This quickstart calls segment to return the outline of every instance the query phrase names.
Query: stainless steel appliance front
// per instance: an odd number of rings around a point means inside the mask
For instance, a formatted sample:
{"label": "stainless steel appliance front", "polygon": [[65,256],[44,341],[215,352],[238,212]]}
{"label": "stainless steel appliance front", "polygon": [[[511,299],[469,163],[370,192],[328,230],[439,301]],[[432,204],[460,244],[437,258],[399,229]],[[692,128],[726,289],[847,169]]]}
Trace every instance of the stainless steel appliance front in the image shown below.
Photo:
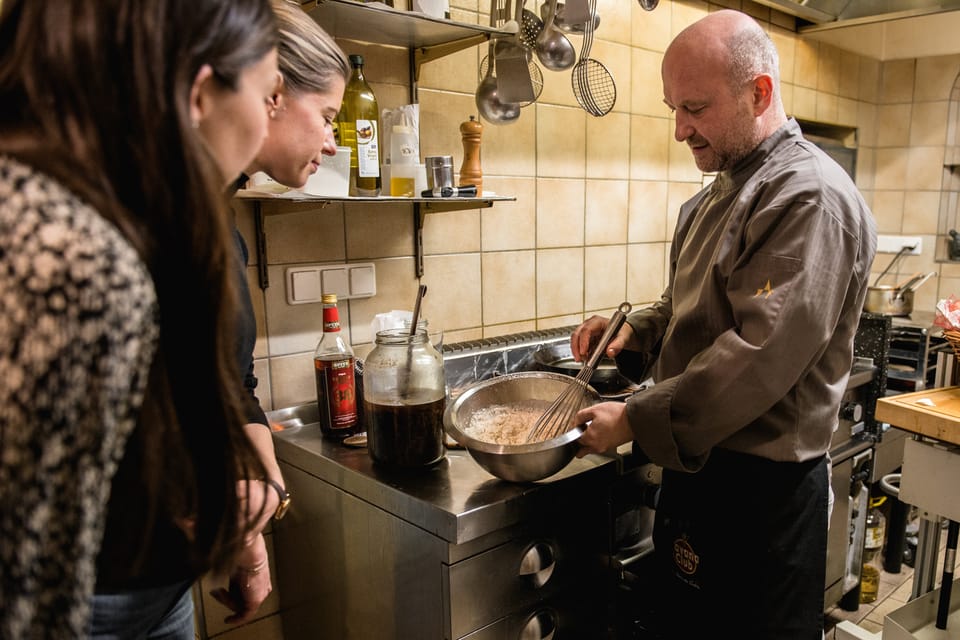
{"label": "stainless steel appliance front", "polygon": [[275,438],[277,454],[295,506],[275,527],[275,551],[284,635],[290,638],[335,638],[339,640],[545,638],[554,633],[576,638],[603,638],[608,617],[599,614],[610,600],[602,587],[607,581],[611,531],[606,489],[616,473],[616,459],[593,456],[575,461],[548,482],[527,485],[503,482],[487,474],[463,451],[453,450],[438,464],[424,472],[396,473],[376,468],[366,451],[323,440],[311,417],[316,405],[308,405],[270,418],[285,427]]}

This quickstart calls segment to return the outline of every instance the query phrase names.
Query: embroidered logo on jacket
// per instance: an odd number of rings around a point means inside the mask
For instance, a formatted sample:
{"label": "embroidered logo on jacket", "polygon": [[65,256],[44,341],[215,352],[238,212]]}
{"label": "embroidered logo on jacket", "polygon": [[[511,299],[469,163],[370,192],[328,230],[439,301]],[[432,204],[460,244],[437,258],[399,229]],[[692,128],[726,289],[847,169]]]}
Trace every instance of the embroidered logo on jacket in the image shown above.
{"label": "embroidered logo on jacket", "polygon": [[697,570],[699,563],[699,557],[685,537],[682,537],[675,540],[673,544],[674,558],[674,562],[680,571],[687,575],[693,575]]}
{"label": "embroidered logo on jacket", "polygon": [[765,299],[769,297],[773,292],[773,287],[772,287],[769,279],[767,279],[766,284],[760,288],[756,290],[755,297],[763,295]]}

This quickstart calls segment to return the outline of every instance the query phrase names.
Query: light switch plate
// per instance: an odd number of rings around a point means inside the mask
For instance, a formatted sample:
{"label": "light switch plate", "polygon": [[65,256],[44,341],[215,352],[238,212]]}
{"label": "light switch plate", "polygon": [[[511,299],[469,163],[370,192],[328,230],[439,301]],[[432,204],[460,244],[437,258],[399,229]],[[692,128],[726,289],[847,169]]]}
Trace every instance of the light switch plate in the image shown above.
{"label": "light switch plate", "polygon": [[367,265],[351,266],[349,270],[349,289],[351,297],[368,297],[376,294],[376,284],[375,269],[372,263]]}
{"label": "light switch plate", "polygon": [[344,267],[336,267],[332,268],[325,268],[320,271],[322,290],[323,293],[335,293],[339,301],[350,297],[350,291],[348,279],[348,270]]}
{"label": "light switch plate", "polygon": [[320,299],[321,295],[321,289],[320,272],[314,268],[302,269],[288,269],[287,273],[288,285],[287,289],[288,299],[288,303],[295,304],[314,302]]}
{"label": "light switch plate", "polygon": [[318,264],[289,267],[285,270],[286,300],[289,305],[320,303],[324,293],[335,293],[340,301],[355,298],[371,297],[376,294],[376,278],[374,263],[350,263],[348,264]]}
{"label": "light switch plate", "polygon": [[918,236],[886,235],[878,235],[877,240],[877,253],[891,253],[896,254],[904,247],[911,247],[911,249],[905,252],[904,255],[920,255],[922,250],[922,238]]}

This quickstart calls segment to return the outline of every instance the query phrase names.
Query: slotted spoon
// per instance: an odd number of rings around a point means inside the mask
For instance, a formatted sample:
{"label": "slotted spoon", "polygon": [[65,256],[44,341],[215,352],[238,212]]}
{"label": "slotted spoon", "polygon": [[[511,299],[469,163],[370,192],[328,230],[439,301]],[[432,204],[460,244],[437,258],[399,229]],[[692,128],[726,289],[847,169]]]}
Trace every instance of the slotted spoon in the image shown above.
{"label": "slotted spoon", "polygon": [[520,29],[518,33],[518,41],[524,48],[532,51],[535,49],[537,39],[544,27],[543,21],[532,11],[525,8],[523,0],[518,0],[521,4],[522,9],[520,21]]}

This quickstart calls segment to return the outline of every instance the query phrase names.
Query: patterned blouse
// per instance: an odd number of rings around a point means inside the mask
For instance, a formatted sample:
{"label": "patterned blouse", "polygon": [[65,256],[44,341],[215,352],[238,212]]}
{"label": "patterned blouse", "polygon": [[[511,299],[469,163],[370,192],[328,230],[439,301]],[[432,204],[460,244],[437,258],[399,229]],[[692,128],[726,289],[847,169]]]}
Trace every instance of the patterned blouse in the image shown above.
{"label": "patterned blouse", "polygon": [[137,417],[159,333],[156,295],[150,275],[137,253],[113,225],[57,182],[8,157],[0,156],[0,639],[84,637],[95,580],[95,559],[99,548],[111,480]]}

